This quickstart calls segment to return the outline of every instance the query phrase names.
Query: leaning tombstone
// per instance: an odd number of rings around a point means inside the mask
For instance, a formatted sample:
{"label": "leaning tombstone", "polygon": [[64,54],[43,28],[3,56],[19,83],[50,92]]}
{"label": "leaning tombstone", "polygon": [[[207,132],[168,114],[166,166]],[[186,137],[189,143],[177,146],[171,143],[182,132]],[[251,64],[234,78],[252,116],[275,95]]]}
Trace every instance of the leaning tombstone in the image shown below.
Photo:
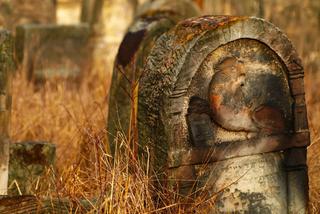
{"label": "leaning tombstone", "polygon": [[29,24],[33,23],[38,24],[56,23],[56,0],[22,0],[24,1],[18,0],[0,0],[0,27],[2,26],[7,29],[14,31],[16,26],[24,24]]}
{"label": "leaning tombstone", "polygon": [[70,79],[76,82],[79,82],[83,73],[89,69],[91,53],[90,38],[90,29],[87,24],[75,25],[52,25],[29,24],[27,25],[22,25],[17,27],[16,34],[16,56],[21,70],[27,73],[28,79],[40,83],[50,79]]}
{"label": "leaning tombstone", "polygon": [[155,0],[157,1],[148,2],[140,6],[137,11],[137,15],[127,31],[120,45],[116,58],[114,67],[110,92],[108,120],[108,124],[109,140],[112,152],[114,149],[114,140],[118,131],[124,132],[126,136],[129,132],[129,138],[135,138],[134,130],[131,128],[136,125],[135,112],[135,106],[137,103],[136,95],[139,79],[142,74],[141,72],[147,57],[157,38],[174,26],[179,21],[185,18],[199,15],[199,10],[193,2],[186,0],[179,0],[175,1],[167,0]]}
{"label": "leaning tombstone", "polygon": [[14,44],[12,36],[6,31],[0,29],[0,165],[1,169],[0,178],[0,195],[7,195],[8,174],[9,152],[9,122],[11,106],[11,101],[10,82],[12,73],[14,69],[13,50]]}
{"label": "leaning tombstone", "polygon": [[162,166],[160,169],[168,173],[170,180],[174,179],[173,185],[181,195],[204,197],[206,201],[214,200],[214,207],[204,204],[200,209],[208,213],[307,213],[308,183],[306,160],[306,148],[310,143],[303,83],[304,73],[300,58],[288,38],[277,28],[264,20],[256,18],[225,16],[205,16],[198,18],[193,18],[180,22],[173,28],[158,39],[149,54],[139,82],[138,93],[138,119],[139,145],[149,147],[154,155],[152,164]]}

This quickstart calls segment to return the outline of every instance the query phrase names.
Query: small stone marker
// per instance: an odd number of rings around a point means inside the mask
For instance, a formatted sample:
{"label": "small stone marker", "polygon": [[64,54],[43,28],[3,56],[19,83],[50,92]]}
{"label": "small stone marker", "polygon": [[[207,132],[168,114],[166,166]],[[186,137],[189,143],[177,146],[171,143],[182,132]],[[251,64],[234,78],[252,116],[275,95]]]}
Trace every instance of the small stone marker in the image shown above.
{"label": "small stone marker", "polygon": [[40,177],[45,175],[46,170],[54,166],[56,151],[56,147],[54,144],[43,142],[22,142],[20,143],[11,143],[10,146],[9,176],[9,186],[10,186],[8,194],[11,195],[31,195],[34,193],[37,181]]}
{"label": "small stone marker", "polygon": [[158,169],[167,172],[170,178],[176,181],[176,187],[182,195],[197,195],[214,200],[214,207],[204,205],[200,208],[210,213],[307,213],[308,185],[306,158],[306,148],[310,143],[305,101],[303,80],[304,74],[302,65],[296,51],[286,36],[277,28],[264,20],[256,18],[225,16],[204,16],[183,21],[161,36],[150,51],[139,81],[137,113],[139,146],[148,146],[151,150],[153,165],[159,165]]}
{"label": "small stone marker", "polygon": [[0,0],[0,27],[3,26],[3,28],[8,29],[14,31],[16,26],[24,24],[32,24],[30,23],[39,24],[56,23],[56,0]]}
{"label": "small stone marker", "polygon": [[40,25],[30,24],[28,25],[22,25],[17,27],[16,44],[16,54],[22,70],[28,74],[28,79],[33,80],[36,82],[42,82],[48,79],[67,79],[80,80],[81,76],[89,67],[91,58],[90,39],[90,29],[87,24],[75,25],[68,25],[64,26],[58,25]]}
{"label": "small stone marker", "polygon": [[13,72],[14,68],[13,53],[14,42],[12,37],[9,32],[0,29],[0,195],[4,195],[7,194],[8,173],[9,151],[9,122],[11,107],[11,97],[10,86],[11,76]]}

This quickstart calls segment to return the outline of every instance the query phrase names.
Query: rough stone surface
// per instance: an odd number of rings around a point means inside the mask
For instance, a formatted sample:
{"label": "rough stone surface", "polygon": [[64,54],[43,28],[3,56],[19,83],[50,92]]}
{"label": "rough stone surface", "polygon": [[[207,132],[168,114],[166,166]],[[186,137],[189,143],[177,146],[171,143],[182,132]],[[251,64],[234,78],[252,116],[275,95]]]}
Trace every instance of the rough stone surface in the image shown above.
{"label": "rough stone surface", "polygon": [[198,179],[198,188],[204,189],[201,194],[206,194],[206,198],[213,198],[216,200],[215,205],[215,210],[212,210],[208,213],[232,213],[236,212],[243,213],[286,213],[287,207],[287,184],[286,186],[287,178],[283,163],[283,155],[278,152],[276,153],[268,153],[230,159],[213,163],[208,165],[199,165],[195,166],[196,171],[196,175]]}
{"label": "rough stone surface", "polygon": [[20,143],[11,143],[10,146],[9,176],[9,195],[21,195],[19,194],[28,195],[33,194],[37,181],[40,177],[45,175],[46,170],[53,166],[55,161],[56,148],[54,144],[43,142],[24,142]]}
{"label": "rough stone surface", "polygon": [[20,63],[22,71],[27,72],[29,79],[37,82],[41,82],[51,78],[80,80],[83,73],[89,69],[91,53],[90,38],[90,30],[89,26],[85,24],[81,25],[47,25],[31,24],[29,25],[22,25],[17,27],[16,44],[16,53],[19,64]]}
{"label": "rough stone surface", "polygon": [[[118,54],[117,62],[124,67],[132,64],[130,78],[125,78],[130,84],[123,88],[132,89],[132,81],[134,88],[131,101],[118,106],[119,112],[126,124],[130,124],[130,104],[136,108],[137,115],[139,146],[150,149],[151,164],[158,173],[168,173],[169,178],[176,180],[174,185],[183,196],[196,193],[203,194],[209,201],[213,197],[217,210],[209,208],[209,212],[230,213],[297,213],[305,213],[308,189],[306,172],[305,149],[310,143],[304,95],[303,78],[304,74],[302,65],[296,51],[286,36],[277,28],[264,20],[256,18],[228,16],[203,16],[182,21],[160,36],[146,53],[147,57],[139,64],[132,60],[140,56],[136,52],[144,42],[145,28],[139,28],[128,33],[123,41],[134,41],[135,46],[129,46],[130,42],[123,43]],[[224,191],[226,183],[231,179],[236,179],[229,192]],[[126,116],[120,111],[128,107]],[[293,160],[299,155],[298,161]],[[113,84],[118,82],[113,78]]]}
{"label": "rough stone surface", "polygon": [[13,52],[14,42],[12,36],[6,31],[0,30],[0,195],[3,195],[7,193],[8,172],[9,152],[9,124],[11,108],[11,91],[10,93],[11,78],[14,68]]}
{"label": "rough stone surface", "polygon": [[[168,167],[172,178],[180,180],[177,184],[185,195],[193,191],[191,180],[197,180],[196,170],[192,169],[195,165],[206,164],[215,164],[220,168],[219,161],[240,160],[248,156],[271,152],[275,155],[280,151],[295,147],[305,148],[310,143],[304,98],[303,71],[299,57],[287,37],[276,27],[262,19],[243,17],[221,16],[206,16],[198,18],[193,18],[180,22],[157,40],[148,57],[139,83],[138,104],[138,119],[139,143],[156,151],[153,164]],[[288,212],[292,213],[291,201],[283,203],[282,195],[289,200],[287,189],[298,192],[304,202],[307,198],[307,185],[298,191],[291,187],[288,181],[283,182],[288,173],[282,168],[272,168],[268,161],[263,159],[260,172],[282,174],[277,177],[266,177],[264,182],[279,184],[282,188],[275,190],[275,195],[264,193],[262,184],[255,200],[268,200],[267,207],[274,207],[272,213],[282,213],[284,206]],[[221,177],[241,177],[238,171],[222,171]],[[228,203],[219,198],[215,201],[227,210],[235,209]],[[281,157],[273,161],[275,166],[282,166],[286,163]],[[266,203],[262,206],[257,206],[255,211],[259,213]],[[249,190],[241,190],[240,195],[247,194]],[[258,180],[252,179],[252,183],[258,186]],[[245,212],[253,211],[246,206]],[[306,205],[303,201],[304,207],[302,213],[306,211]],[[207,191],[216,191],[209,186]],[[292,168],[301,168],[301,164]],[[183,183],[183,178],[190,180]],[[293,180],[298,177],[302,176],[292,176]],[[238,211],[245,209],[239,207]]]}
{"label": "rough stone surface", "polygon": [[40,24],[55,23],[56,17],[56,0],[0,0],[0,27],[14,31],[16,26],[23,24],[29,24],[33,23],[36,24]]}

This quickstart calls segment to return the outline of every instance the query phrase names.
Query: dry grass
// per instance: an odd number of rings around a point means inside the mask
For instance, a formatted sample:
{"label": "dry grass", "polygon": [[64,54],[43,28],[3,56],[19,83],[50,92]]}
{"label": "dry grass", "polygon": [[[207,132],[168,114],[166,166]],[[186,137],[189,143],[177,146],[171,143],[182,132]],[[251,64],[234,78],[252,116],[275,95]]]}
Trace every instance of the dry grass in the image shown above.
{"label": "dry grass", "polygon": [[[160,196],[154,189],[153,184],[157,181],[157,177],[151,176],[149,167],[143,167],[137,162],[126,137],[122,133],[118,133],[116,140],[121,147],[121,152],[116,152],[116,156],[111,160],[105,138],[107,134],[105,129],[110,73],[97,69],[84,79],[80,88],[71,87],[62,81],[58,83],[53,81],[47,82],[40,90],[35,88],[33,84],[29,83],[22,73],[17,73],[13,81],[13,103],[11,123],[11,137],[13,142],[28,141],[48,141],[57,145],[57,162],[55,170],[49,169],[46,175],[42,177],[40,181],[35,181],[33,191],[37,196],[55,198],[67,197],[75,201],[82,199],[90,201],[92,205],[92,212],[97,211],[107,213],[183,213],[187,208],[184,201],[179,201],[179,197],[164,187]],[[196,207],[201,203],[201,199],[197,199]],[[188,209],[193,209],[193,204],[188,206]],[[157,197],[157,202],[153,201]]]}
{"label": "dry grass", "polygon": [[107,107],[107,93],[109,85],[109,73],[103,72],[95,72],[84,79],[83,83],[79,89],[75,88],[68,88],[68,85],[64,82],[52,84],[49,81],[41,90],[36,90],[33,84],[27,82],[26,78],[21,73],[17,73],[13,81],[12,93],[13,97],[11,128],[11,137],[14,142],[28,140],[42,140],[51,142],[57,145],[59,157],[58,162],[58,169],[64,165],[69,165],[74,162],[80,145],[85,139],[89,135],[94,138],[104,136],[103,132],[105,126]]}
{"label": "dry grass", "polygon": [[105,187],[93,187],[103,181],[96,182],[97,176],[101,179],[95,170],[100,167],[96,164],[101,164],[98,155],[103,151],[106,155],[105,140],[106,133],[105,129],[107,106],[107,93],[109,85],[109,73],[97,69],[88,75],[84,80],[80,88],[70,87],[63,81],[58,83],[48,82],[41,90],[36,90],[33,84],[28,83],[24,75],[19,73],[14,77],[12,91],[13,99],[11,125],[11,137],[13,142],[24,141],[47,141],[57,145],[57,162],[56,166],[57,172],[55,178],[51,178],[51,186],[47,191],[40,193],[44,195],[53,194],[57,194],[61,196],[81,197],[90,197],[98,188],[102,190]]}

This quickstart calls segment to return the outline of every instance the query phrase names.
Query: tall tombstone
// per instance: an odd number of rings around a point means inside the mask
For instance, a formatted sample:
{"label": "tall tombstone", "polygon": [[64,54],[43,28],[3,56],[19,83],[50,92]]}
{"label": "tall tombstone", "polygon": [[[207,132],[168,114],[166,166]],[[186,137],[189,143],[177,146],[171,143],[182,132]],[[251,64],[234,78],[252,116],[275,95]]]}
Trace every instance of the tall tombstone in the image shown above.
{"label": "tall tombstone", "polygon": [[14,31],[16,26],[23,24],[30,24],[32,23],[37,24],[56,23],[56,0],[0,0],[0,27],[2,26],[7,29]]}
{"label": "tall tombstone", "polygon": [[158,39],[149,54],[139,82],[138,95],[138,119],[139,145],[146,145],[152,150],[156,151],[153,164],[163,164],[162,168],[174,182],[173,186],[177,188],[180,194],[188,196],[201,196],[207,201],[214,200],[214,207],[204,204],[198,208],[208,213],[307,213],[308,185],[306,158],[306,148],[310,143],[303,84],[304,71],[296,51],[286,36],[277,28],[264,20],[256,18],[225,16],[205,16],[181,21],[173,28]]}
{"label": "tall tombstone", "polygon": [[11,75],[14,69],[13,52],[14,43],[11,35],[6,31],[0,29],[0,195],[4,195],[7,194],[8,174],[9,152],[9,123],[11,107],[11,98],[10,85]]}
{"label": "tall tombstone", "polygon": [[27,25],[22,25],[17,27],[16,34],[16,52],[17,60],[22,70],[27,73],[28,79],[32,80],[38,83],[44,82],[49,79],[70,79],[77,82],[81,79],[83,73],[89,70],[91,57],[90,28],[87,24],[76,25],[34,24],[29,24]]}
{"label": "tall tombstone", "polygon": [[199,10],[193,2],[186,0],[179,0],[175,1],[167,0],[155,0],[157,1],[147,2],[139,7],[137,10],[137,15],[127,31],[120,45],[116,58],[113,73],[112,82],[110,90],[108,121],[109,140],[112,152],[114,149],[114,139],[118,131],[134,136],[134,131],[129,128],[136,123],[135,108],[137,101],[135,98],[136,91],[140,76],[147,57],[156,40],[165,32],[172,28],[177,22],[185,18],[199,15]]}

